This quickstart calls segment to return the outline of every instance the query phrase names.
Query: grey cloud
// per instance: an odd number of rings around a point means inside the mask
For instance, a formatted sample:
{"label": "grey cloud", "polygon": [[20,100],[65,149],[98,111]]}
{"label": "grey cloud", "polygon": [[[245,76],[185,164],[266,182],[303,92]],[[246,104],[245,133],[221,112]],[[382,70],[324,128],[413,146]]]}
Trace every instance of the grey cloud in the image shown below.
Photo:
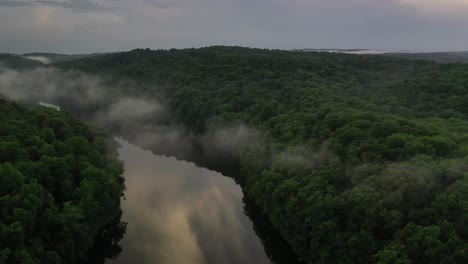
{"label": "grey cloud", "polygon": [[0,0],[0,6],[9,7],[33,6],[38,6],[40,5],[58,7],[70,9],[76,11],[90,11],[95,12],[111,10],[109,9],[111,8],[103,6],[91,1],[83,0],[72,0],[64,1],[42,0],[21,1],[9,0]]}
{"label": "grey cloud", "polygon": [[[54,52],[70,52],[83,53],[90,52],[127,50],[140,47],[159,48],[183,48],[216,45],[235,45],[268,48],[290,49],[299,48],[356,48],[428,50],[464,50],[468,41],[468,28],[464,26],[468,23],[468,5],[443,9],[433,0],[423,5],[422,1],[404,0],[392,0],[388,1],[376,0],[308,0],[137,0],[126,1],[120,0],[76,0],[69,2],[61,2],[52,0],[23,2],[8,0],[0,1],[1,6],[29,5],[32,10],[38,5],[57,6],[65,7],[55,11],[49,16],[41,13],[48,23],[37,23],[29,13],[35,11],[24,8],[8,8],[0,11],[0,33],[2,37],[0,51],[15,52],[26,52],[40,50]],[[92,15],[92,11],[102,11],[108,9],[106,18],[98,12]],[[67,10],[89,11],[70,14]],[[66,29],[58,26],[63,24],[67,25]]]}
{"label": "grey cloud", "polygon": [[39,0],[38,3],[51,6],[55,6],[64,8],[68,8],[73,10],[86,11],[104,11],[109,10],[109,8],[104,6],[99,5],[93,2],[85,0],[70,0],[69,2],[53,1],[43,1]]}
{"label": "grey cloud", "polygon": [[143,2],[150,5],[155,6],[159,8],[169,8],[177,6],[178,6],[185,1],[169,0],[144,0]]}
{"label": "grey cloud", "polygon": [[6,0],[0,0],[0,6],[8,7],[12,7],[29,6],[34,5],[34,1],[24,1]]}

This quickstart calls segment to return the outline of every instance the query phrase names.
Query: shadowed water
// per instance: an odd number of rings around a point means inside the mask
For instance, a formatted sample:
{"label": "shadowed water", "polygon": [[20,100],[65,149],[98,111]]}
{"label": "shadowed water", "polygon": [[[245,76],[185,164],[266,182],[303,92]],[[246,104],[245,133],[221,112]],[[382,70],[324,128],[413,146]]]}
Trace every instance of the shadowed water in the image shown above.
{"label": "shadowed water", "polygon": [[119,150],[120,157],[125,163],[126,197],[122,204],[123,214],[122,220],[128,222],[127,231],[120,244],[123,250],[119,257],[111,263],[166,263],[170,264],[203,263],[271,263],[264,250],[262,243],[255,233],[252,222],[244,213],[241,188],[231,179],[215,172],[197,167],[192,163],[182,161],[169,157],[156,156],[149,151],[145,151],[123,140],[118,140],[122,147]]}

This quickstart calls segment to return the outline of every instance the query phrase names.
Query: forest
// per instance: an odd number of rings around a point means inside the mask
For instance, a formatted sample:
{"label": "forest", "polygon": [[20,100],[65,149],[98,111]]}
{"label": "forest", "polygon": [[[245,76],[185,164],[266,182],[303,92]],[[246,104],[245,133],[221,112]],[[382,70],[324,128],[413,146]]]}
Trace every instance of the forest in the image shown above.
{"label": "forest", "polygon": [[[133,85],[115,85],[112,96],[139,96],[164,102],[176,120],[195,135],[206,135],[213,123],[242,124],[261,135],[244,148],[233,148],[230,153],[241,165],[239,180],[248,199],[258,207],[302,259],[308,263],[468,263],[468,145],[468,65],[461,63],[444,63],[391,56],[342,54],[258,49],[235,47],[210,47],[201,49],[159,50],[141,49],[60,62],[47,66],[105,76],[106,84],[129,83]],[[18,237],[0,242],[0,262],[15,263],[76,263],[86,257],[97,233],[120,215],[119,200],[123,191],[122,166],[117,159],[114,144],[106,133],[83,124],[67,114],[53,110],[0,101],[0,174],[1,238]],[[29,60],[13,60],[10,54],[2,58],[18,69],[46,66]]]}
{"label": "forest", "polygon": [[177,120],[187,126],[195,133],[203,133],[212,119],[230,123],[241,122],[261,132],[261,140],[234,154],[242,166],[241,175],[245,181],[244,191],[262,210],[298,254],[308,263],[468,263],[468,255],[468,108],[468,65],[460,63],[447,64],[388,56],[342,54],[253,49],[236,47],[211,47],[198,49],[172,50],[156,50],[140,49],[53,65],[65,69],[75,69],[108,76],[115,79],[127,78],[139,82],[138,88],[121,91],[126,94],[141,94],[151,97],[162,92]]}
{"label": "forest", "polygon": [[44,66],[44,64],[38,61],[28,59],[18,55],[5,53],[0,53],[0,69],[3,68],[13,69],[20,70],[29,69],[37,67]]}
{"label": "forest", "polygon": [[[125,224],[119,222],[121,213],[120,199],[123,194],[124,182],[122,177],[123,167],[117,156],[116,144],[108,133],[89,126],[67,114],[51,108],[19,104],[0,99],[0,263],[101,263],[105,257],[111,257],[119,252],[119,247],[109,240],[110,246],[104,249],[105,241],[109,234],[125,228]],[[102,249],[95,249],[96,244],[101,245]],[[99,254],[108,254],[99,259]]]}

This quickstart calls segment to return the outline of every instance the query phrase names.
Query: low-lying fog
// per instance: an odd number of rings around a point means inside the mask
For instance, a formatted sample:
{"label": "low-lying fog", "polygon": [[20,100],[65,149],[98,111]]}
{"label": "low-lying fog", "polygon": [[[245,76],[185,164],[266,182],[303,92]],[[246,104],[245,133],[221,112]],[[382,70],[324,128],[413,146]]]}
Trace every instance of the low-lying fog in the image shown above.
{"label": "low-lying fog", "polygon": [[[220,174],[171,157],[157,156],[153,154],[175,155],[179,158],[198,156],[215,157],[226,162],[223,157],[242,150],[248,146],[262,143],[260,133],[242,123],[223,125],[213,122],[207,124],[207,131],[200,135],[194,135],[172,117],[161,96],[138,94],[139,88],[131,81],[114,82],[98,76],[75,71],[64,71],[52,68],[40,68],[22,71],[0,68],[0,95],[12,100],[36,103],[68,112],[99,127],[104,128],[131,141],[134,145],[120,139],[120,157],[125,162],[126,198],[122,203],[123,221],[128,222],[127,231],[121,244],[123,250],[115,263],[158,263],[179,264],[192,263],[196,264],[223,263],[271,263],[260,240],[255,233],[251,220],[245,215],[241,188],[231,179]],[[280,155],[275,155],[286,165],[315,165],[303,157]],[[288,246],[282,245],[273,251],[284,253],[288,263],[292,263]],[[141,148],[153,150],[147,152]]]}

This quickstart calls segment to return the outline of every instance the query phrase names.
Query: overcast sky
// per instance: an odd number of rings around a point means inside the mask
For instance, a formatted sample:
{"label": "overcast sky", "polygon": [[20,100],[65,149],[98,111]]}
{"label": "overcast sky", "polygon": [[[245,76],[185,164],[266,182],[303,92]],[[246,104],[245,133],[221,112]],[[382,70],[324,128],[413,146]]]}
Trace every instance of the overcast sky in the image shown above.
{"label": "overcast sky", "polygon": [[370,48],[374,49],[439,51],[444,50],[468,50],[468,0],[46,0],[0,0],[0,52],[20,53],[34,51],[73,53],[83,53],[128,50],[136,48],[147,48],[158,49],[195,47],[217,45],[236,45],[253,47],[286,49],[301,48]]}

